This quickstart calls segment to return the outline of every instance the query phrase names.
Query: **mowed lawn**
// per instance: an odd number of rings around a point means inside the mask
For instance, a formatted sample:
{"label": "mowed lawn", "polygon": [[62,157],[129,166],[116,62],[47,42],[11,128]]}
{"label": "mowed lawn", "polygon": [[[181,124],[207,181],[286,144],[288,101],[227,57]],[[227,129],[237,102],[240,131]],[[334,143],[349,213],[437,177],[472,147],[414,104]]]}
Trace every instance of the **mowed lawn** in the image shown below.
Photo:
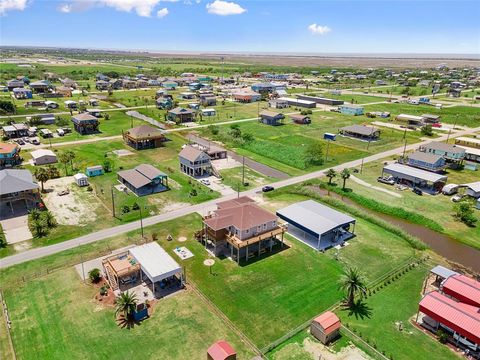
{"label": "mowed lawn", "polygon": [[116,325],[113,307],[104,307],[93,300],[97,289],[82,283],[74,268],[69,268],[29,282],[12,289],[4,290],[12,322],[12,335],[18,359],[143,359],[197,359],[204,358],[208,347],[214,342],[220,339],[225,339],[231,343],[237,351],[240,359],[249,359],[254,355],[223,322],[211,312],[204,302],[191,290],[180,291],[173,296],[160,300],[155,307],[153,315],[132,329],[123,329]]}
{"label": "mowed lawn", "polygon": [[[340,310],[336,311],[343,323],[351,329],[355,329],[356,333],[364,339],[368,339],[371,344],[375,343],[378,350],[385,353],[387,357],[400,360],[421,359],[459,359],[459,357],[447,347],[422,332],[411,324],[410,320],[415,317],[418,309],[418,303],[421,298],[422,284],[430,265],[420,265],[402,276],[365,300],[365,307],[364,316],[350,314],[349,310]],[[401,321],[403,325],[403,331],[399,331],[397,323]]]}

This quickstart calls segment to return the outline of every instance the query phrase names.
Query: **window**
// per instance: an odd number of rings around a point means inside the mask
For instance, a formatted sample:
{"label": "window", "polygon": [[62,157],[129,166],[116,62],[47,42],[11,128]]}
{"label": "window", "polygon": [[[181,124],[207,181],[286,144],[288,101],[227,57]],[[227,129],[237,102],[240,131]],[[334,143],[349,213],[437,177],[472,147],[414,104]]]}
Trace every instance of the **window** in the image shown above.
{"label": "window", "polygon": [[264,230],[268,229],[267,228],[267,224],[266,223],[264,224],[263,225]]}
{"label": "window", "polygon": [[248,234],[249,233],[249,229],[246,229],[245,233]]}

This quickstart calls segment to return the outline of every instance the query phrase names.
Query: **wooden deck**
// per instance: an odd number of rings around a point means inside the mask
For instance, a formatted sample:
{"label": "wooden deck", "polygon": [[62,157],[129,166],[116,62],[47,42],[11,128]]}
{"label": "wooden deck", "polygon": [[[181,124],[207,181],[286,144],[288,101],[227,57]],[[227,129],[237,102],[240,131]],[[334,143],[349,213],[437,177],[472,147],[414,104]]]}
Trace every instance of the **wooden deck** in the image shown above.
{"label": "wooden deck", "polygon": [[278,235],[282,235],[286,231],[286,227],[282,225],[278,225],[275,229],[244,240],[239,239],[236,235],[232,234],[226,234],[226,241],[234,247],[238,249],[260,242],[260,241],[272,238]]}

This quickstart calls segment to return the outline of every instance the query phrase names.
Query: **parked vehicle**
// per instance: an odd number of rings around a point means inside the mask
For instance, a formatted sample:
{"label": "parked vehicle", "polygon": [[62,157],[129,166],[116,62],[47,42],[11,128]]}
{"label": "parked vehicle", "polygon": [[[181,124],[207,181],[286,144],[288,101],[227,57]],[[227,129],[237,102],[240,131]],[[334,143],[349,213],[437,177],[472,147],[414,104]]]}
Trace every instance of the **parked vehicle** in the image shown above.
{"label": "parked vehicle", "polygon": [[387,176],[389,177],[378,177],[377,180],[379,182],[390,185],[394,185],[395,183],[395,182],[392,176]]}
{"label": "parked vehicle", "polygon": [[442,126],[442,124],[440,123],[435,123],[431,124],[432,127],[437,128],[441,128]]}
{"label": "parked vehicle", "polygon": [[56,130],[59,136],[64,136],[65,134],[64,130],[60,128]]}
{"label": "parked vehicle", "polygon": [[40,143],[39,139],[36,137],[31,139],[31,143],[35,145],[39,145]]}
{"label": "parked vehicle", "polygon": [[265,186],[262,188],[262,192],[269,192],[274,190],[274,187],[270,186],[266,185],[268,186]]}
{"label": "parked vehicle", "polygon": [[447,195],[452,195],[457,193],[458,191],[459,185],[455,184],[451,183],[453,184],[448,184],[443,187],[442,190],[442,194]]}
{"label": "parked vehicle", "polygon": [[63,190],[57,193],[58,196],[62,196],[67,195],[69,194],[69,190],[67,189],[65,190]]}
{"label": "parked vehicle", "polygon": [[23,141],[24,140],[20,138],[15,141],[20,145],[24,145],[26,143]]}
{"label": "parked vehicle", "polygon": [[450,199],[454,202],[459,202],[463,199],[464,195],[460,194],[457,194],[455,195]]}
{"label": "parked vehicle", "polygon": [[202,179],[200,182],[205,185],[208,186],[210,185],[210,180],[208,179]]}
{"label": "parked vehicle", "polygon": [[422,189],[421,191],[419,188],[413,188],[412,191],[413,192],[418,195],[421,196],[423,195]]}
{"label": "parked vehicle", "polygon": [[331,112],[335,112],[340,113],[340,110],[337,108],[334,108],[330,109]]}

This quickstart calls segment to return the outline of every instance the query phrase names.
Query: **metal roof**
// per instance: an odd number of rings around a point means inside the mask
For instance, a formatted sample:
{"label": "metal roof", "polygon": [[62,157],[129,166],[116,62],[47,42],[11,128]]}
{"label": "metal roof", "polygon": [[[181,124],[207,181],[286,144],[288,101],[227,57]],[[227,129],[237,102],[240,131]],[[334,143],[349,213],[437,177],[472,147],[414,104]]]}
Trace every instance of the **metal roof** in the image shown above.
{"label": "metal roof", "polygon": [[182,270],[179,264],[156,242],[152,242],[129,249],[130,254],[139,262],[143,271],[148,277],[154,283],[172,276],[181,272]]}
{"label": "metal roof", "polygon": [[356,221],[355,219],[345,214],[312,200],[305,201],[293,204],[277,211],[277,215],[284,220],[297,226],[299,226],[319,236],[343,225],[345,225]]}
{"label": "metal roof", "polygon": [[447,278],[442,285],[442,291],[447,294],[448,294],[461,301],[475,306],[480,307],[480,282],[461,274],[457,274]]}
{"label": "metal roof", "polygon": [[480,181],[475,182],[463,184],[461,185],[467,187],[470,189],[475,192],[480,192]]}
{"label": "metal roof", "polygon": [[442,156],[432,153],[428,153],[420,151],[416,151],[408,155],[408,159],[425,162],[430,164],[434,164],[438,161],[443,158]]}
{"label": "metal roof", "polygon": [[3,195],[18,192],[36,189],[39,188],[38,184],[33,182],[33,178],[31,172],[27,170],[15,169],[5,169],[0,171],[0,195]]}
{"label": "metal roof", "polygon": [[337,315],[330,311],[326,311],[314,319],[313,322],[318,323],[323,329],[325,334],[328,335],[330,334],[341,327],[341,323],[340,320]]}
{"label": "metal roof", "polygon": [[444,267],[440,265],[438,265],[429,271],[432,273],[436,275],[442,277],[440,278],[446,279],[450,277],[451,276],[458,274],[458,273],[450,269]]}
{"label": "metal roof", "polygon": [[388,173],[394,172],[400,174],[427,181],[434,183],[439,182],[447,182],[447,176],[441,175],[431,172],[412,167],[405,165],[397,163],[393,163],[385,166],[382,170]]}
{"label": "metal roof", "polygon": [[380,130],[377,127],[354,124],[355,125],[346,126],[341,128],[340,130],[346,132],[353,133],[365,136],[371,136]]}

